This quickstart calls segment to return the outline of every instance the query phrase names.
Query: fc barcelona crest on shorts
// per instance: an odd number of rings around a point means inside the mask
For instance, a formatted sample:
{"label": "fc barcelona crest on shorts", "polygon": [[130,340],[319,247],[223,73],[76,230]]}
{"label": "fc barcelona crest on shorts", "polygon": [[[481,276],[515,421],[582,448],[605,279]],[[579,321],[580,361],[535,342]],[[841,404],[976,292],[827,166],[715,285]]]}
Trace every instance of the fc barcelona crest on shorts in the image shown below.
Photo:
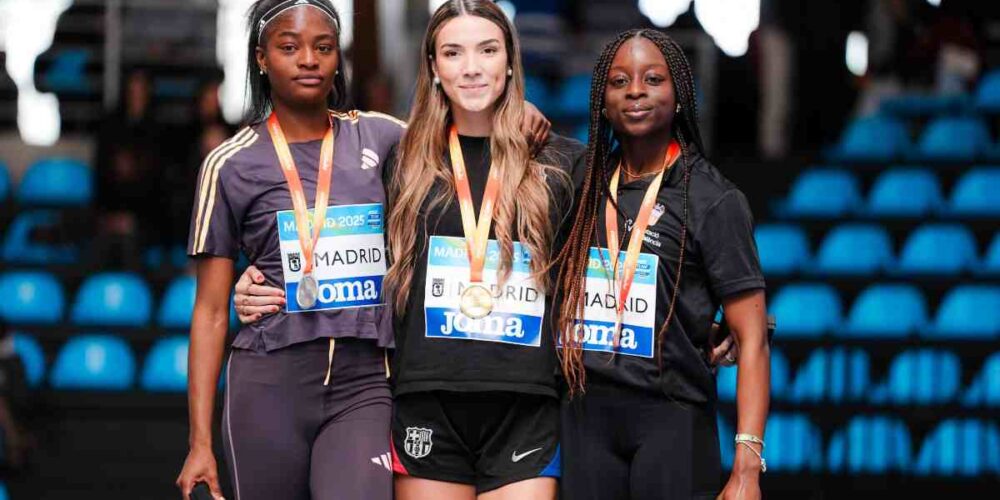
{"label": "fc barcelona crest on shorts", "polygon": [[290,252],[288,255],[288,260],[289,268],[292,272],[296,272],[300,271],[301,267],[301,260],[299,252]]}
{"label": "fc barcelona crest on shorts", "polygon": [[430,429],[414,427],[406,427],[406,437],[404,443],[404,449],[407,454],[415,459],[419,459],[425,457],[430,453],[433,444],[431,438],[433,431]]}

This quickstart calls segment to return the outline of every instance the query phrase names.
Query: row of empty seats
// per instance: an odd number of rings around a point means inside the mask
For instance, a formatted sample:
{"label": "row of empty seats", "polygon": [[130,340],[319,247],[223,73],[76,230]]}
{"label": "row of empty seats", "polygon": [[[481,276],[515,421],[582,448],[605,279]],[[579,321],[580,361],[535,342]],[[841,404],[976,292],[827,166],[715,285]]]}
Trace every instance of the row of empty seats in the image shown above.
{"label": "row of empty seats", "polygon": [[880,109],[883,113],[904,118],[936,116],[950,114],[968,114],[995,115],[1000,114],[1000,70],[993,70],[982,77],[974,92],[970,94],[962,93],[933,94],[913,93],[906,93],[896,96],[884,98],[881,102]]}
{"label": "row of empty seats", "polygon": [[[144,278],[137,274],[131,273],[108,272],[91,275],[82,284],[76,294],[71,306],[68,319],[72,324],[80,326],[149,327],[154,318],[157,326],[170,329],[185,329],[189,327],[195,299],[196,285],[194,277],[189,275],[179,276],[168,285],[158,308],[154,308],[153,293]],[[12,271],[0,275],[0,294],[4,299],[0,304],[0,317],[12,324],[39,325],[57,325],[65,319],[66,300],[62,284],[53,274],[42,271]]]}
{"label": "row of empty seats", "polygon": [[[968,385],[963,386],[961,359],[953,352],[936,349],[908,349],[896,355],[890,363],[885,379],[872,380],[870,355],[862,349],[837,347],[828,349],[815,349],[794,371],[780,349],[776,348],[771,352],[771,392],[774,399],[793,403],[848,402],[890,406],[960,404],[969,407],[1000,407],[1000,350],[985,360]],[[74,336],[62,346],[50,369],[43,351],[37,340],[28,333],[14,333],[14,349],[24,362],[29,383],[36,387],[47,381],[52,388],[64,390],[86,389],[112,391],[135,388],[137,364],[135,353],[123,337],[110,334],[84,334]],[[177,335],[159,339],[146,356],[139,379],[139,388],[154,391],[182,391],[186,389],[188,337]],[[736,395],[736,368],[721,368],[718,377],[719,400],[733,402]]]}
{"label": "row of empty seats", "polygon": [[939,275],[957,275],[968,272],[983,275],[1000,274],[1000,231],[995,235],[980,258],[976,238],[970,229],[963,224],[943,223],[926,224],[914,229],[905,240],[897,257],[893,249],[893,240],[886,228],[875,223],[851,222],[838,225],[829,230],[818,246],[814,255],[810,251],[809,237],[802,228],[793,224],[762,224],[757,227],[755,236],[762,267],[768,275],[786,275],[796,273],[823,275],[871,276],[881,273],[900,276]]}
{"label": "row of empty seats", "polygon": [[903,338],[916,334],[924,338],[960,339],[967,338],[993,339],[1000,338],[1000,285],[962,285],[952,288],[942,299],[933,317],[929,314],[926,298],[919,288],[906,284],[874,284],[864,289],[854,301],[846,315],[839,293],[831,285],[823,283],[792,283],[781,288],[769,301],[769,311],[776,317],[778,338],[812,338],[830,334],[844,338]]}
{"label": "row of empty seats", "polygon": [[856,119],[846,127],[838,142],[829,152],[828,157],[831,161],[849,163],[890,162],[899,160],[929,162],[967,162],[1000,158],[1000,147],[993,142],[987,123],[981,118],[974,115],[946,116],[936,118],[926,125],[915,141],[911,139],[910,129],[903,119],[886,113]]}
{"label": "row of empty seats", "polygon": [[49,370],[44,353],[37,340],[29,334],[14,333],[14,348],[24,364],[29,385],[37,387],[46,381],[53,389],[113,391],[129,390],[138,385],[142,390],[179,392],[186,391],[189,341],[187,336],[170,336],[162,338],[153,345],[142,364],[137,378],[138,364],[133,350],[123,338],[112,334],[89,334],[74,336],[62,346]]}
{"label": "row of empty seats", "polygon": [[[986,359],[968,384],[963,387],[962,376],[962,364],[958,355],[946,350],[924,348],[906,350],[896,355],[889,364],[886,377],[876,381],[871,375],[871,358],[864,349],[836,347],[828,349],[815,349],[794,371],[780,348],[771,350],[771,395],[776,400],[794,403],[851,403],[894,406],[956,404],[972,408],[981,407],[1000,407],[1000,350]],[[737,380],[737,369],[732,367],[721,368],[717,378],[718,395],[721,401],[734,402],[736,398]]]}
{"label": "row of empty seats", "polygon": [[42,159],[29,166],[15,189],[6,165],[0,162],[0,201],[4,201],[11,197],[20,205],[29,206],[84,206],[90,203],[93,197],[94,185],[93,172],[88,166],[77,160],[59,157]]}
{"label": "row of empty seats", "polygon": [[819,218],[835,218],[853,215],[890,218],[897,217],[921,217],[935,214],[954,217],[1000,216],[1000,199],[993,190],[1000,184],[1000,167],[978,167],[969,170],[958,180],[947,200],[943,197],[938,177],[931,170],[912,167],[900,167],[886,170],[876,179],[866,199],[862,194],[858,178],[853,172],[836,168],[815,168],[801,173],[791,187],[788,197],[775,205],[776,215],[786,218],[808,217]]}
{"label": "row of empty seats", "polygon": [[[817,426],[804,415],[795,413],[779,413],[770,415],[765,432],[766,449],[764,453],[769,471],[781,473],[800,472],[822,472],[860,474],[881,474],[892,473],[922,476],[949,476],[970,477],[1000,474],[1000,432],[995,422],[972,419],[948,419],[941,422],[920,441],[916,441],[906,423],[900,419],[882,415],[856,417],[832,433],[825,447],[823,438]],[[732,441],[734,434],[732,425],[724,419],[719,420],[720,445],[724,464],[732,467],[734,452]]]}

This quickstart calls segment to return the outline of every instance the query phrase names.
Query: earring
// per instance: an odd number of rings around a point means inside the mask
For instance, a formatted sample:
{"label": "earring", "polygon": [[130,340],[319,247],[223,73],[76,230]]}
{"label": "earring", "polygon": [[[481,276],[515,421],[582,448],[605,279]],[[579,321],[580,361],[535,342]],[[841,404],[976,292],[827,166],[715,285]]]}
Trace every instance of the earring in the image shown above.
{"label": "earring", "polygon": [[433,83],[435,86],[439,86],[441,83],[441,82],[438,76],[436,74],[433,79]]}
{"label": "earring", "polygon": [[339,70],[336,70],[335,72],[335,76],[339,75],[340,71],[339,73]]}
{"label": "earring", "polygon": [[675,114],[682,112],[681,111],[681,105],[679,103],[676,105]]}
{"label": "earring", "polygon": [[512,76],[513,73],[512,68],[509,67],[507,71],[507,75],[508,77]]}
{"label": "earring", "polygon": [[260,75],[264,75],[266,74],[264,70],[262,68],[258,70]]}
{"label": "earring", "polygon": [[602,108],[601,110],[601,114],[606,118],[607,118],[607,110],[606,108]]}

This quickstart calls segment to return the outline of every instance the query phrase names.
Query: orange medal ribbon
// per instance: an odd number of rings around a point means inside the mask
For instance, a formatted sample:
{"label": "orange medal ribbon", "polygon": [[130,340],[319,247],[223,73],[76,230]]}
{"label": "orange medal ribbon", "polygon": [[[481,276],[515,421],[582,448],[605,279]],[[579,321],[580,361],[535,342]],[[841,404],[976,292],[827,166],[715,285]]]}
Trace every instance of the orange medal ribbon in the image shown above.
{"label": "orange medal ribbon", "polygon": [[679,158],[681,152],[677,141],[672,141],[668,148],[663,165],[647,189],[638,214],[633,225],[621,274],[618,270],[620,247],[618,232],[618,213],[615,207],[621,162],[614,172],[609,185],[611,199],[606,202],[606,228],[609,252],[612,260],[612,275],[618,287],[618,295],[615,331],[617,340],[617,333],[621,326],[625,307],[633,281],[641,248],[643,236],[649,224],[650,215],[654,206],[665,173]]}
{"label": "orange medal ribbon", "polygon": [[492,294],[482,284],[482,276],[485,263],[489,232],[500,188],[502,171],[491,163],[477,223],[466,169],[456,126],[452,125],[449,131],[449,150],[456,190],[460,208],[470,267],[470,286],[463,292],[461,304],[463,313],[474,319],[486,316],[492,309]]}
{"label": "orange medal ribbon", "polygon": [[[303,285],[315,286],[315,280],[311,276],[314,263],[314,250],[325,222],[325,217],[328,206],[333,164],[334,148],[334,137],[332,120],[329,128],[324,136],[321,148],[312,226],[310,236],[307,202],[300,178],[292,155],[276,114],[272,112],[268,118],[267,124],[270,135],[291,195],[298,236],[305,263],[299,290],[311,293],[313,290],[303,290]],[[315,298],[305,300],[308,304],[303,304],[301,294],[297,294],[301,306],[308,308],[315,304]]]}

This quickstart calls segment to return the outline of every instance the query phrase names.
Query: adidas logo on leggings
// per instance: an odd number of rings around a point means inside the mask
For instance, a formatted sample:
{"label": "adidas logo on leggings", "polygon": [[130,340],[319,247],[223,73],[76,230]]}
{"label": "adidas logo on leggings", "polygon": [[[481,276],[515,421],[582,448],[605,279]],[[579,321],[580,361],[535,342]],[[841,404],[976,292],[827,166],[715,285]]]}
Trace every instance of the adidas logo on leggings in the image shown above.
{"label": "adidas logo on leggings", "polygon": [[391,455],[388,453],[383,453],[370,459],[373,464],[384,467],[386,470],[391,471]]}

